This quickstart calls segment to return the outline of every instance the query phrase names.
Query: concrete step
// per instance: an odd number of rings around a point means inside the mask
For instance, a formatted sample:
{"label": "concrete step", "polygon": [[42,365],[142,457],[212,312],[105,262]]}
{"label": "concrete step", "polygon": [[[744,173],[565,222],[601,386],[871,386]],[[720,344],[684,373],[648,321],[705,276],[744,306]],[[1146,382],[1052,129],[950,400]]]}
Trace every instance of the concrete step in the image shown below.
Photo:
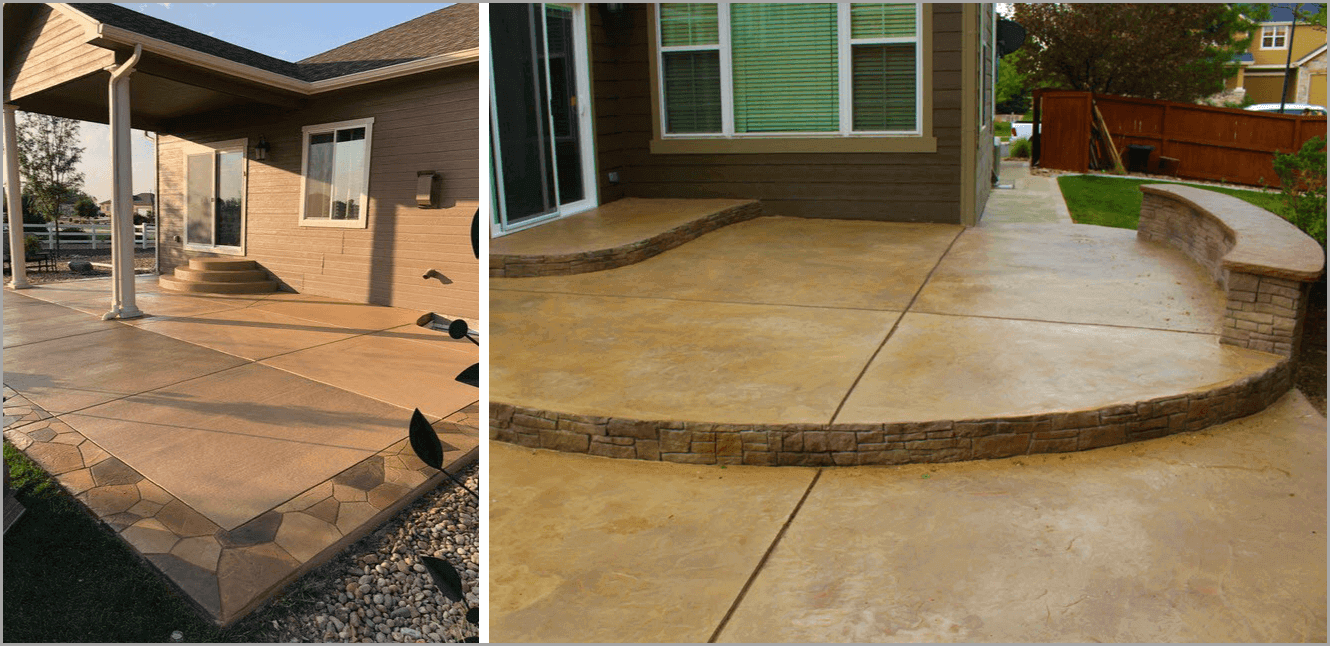
{"label": "concrete step", "polygon": [[250,294],[275,292],[277,285],[275,281],[265,280],[258,281],[232,282],[200,281],[182,280],[174,276],[160,276],[159,283],[162,288],[170,291],[194,293],[231,294]]}
{"label": "concrete step", "polygon": [[260,269],[224,269],[203,270],[186,267],[175,267],[174,274],[177,279],[188,282],[223,282],[223,283],[264,281],[268,279],[266,272]]}
{"label": "concrete step", "polygon": [[189,259],[189,269],[205,271],[210,270],[232,271],[247,270],[253,270],[258,268],[257,263],[252,260],[225,258],[204,258],[197,257]]}

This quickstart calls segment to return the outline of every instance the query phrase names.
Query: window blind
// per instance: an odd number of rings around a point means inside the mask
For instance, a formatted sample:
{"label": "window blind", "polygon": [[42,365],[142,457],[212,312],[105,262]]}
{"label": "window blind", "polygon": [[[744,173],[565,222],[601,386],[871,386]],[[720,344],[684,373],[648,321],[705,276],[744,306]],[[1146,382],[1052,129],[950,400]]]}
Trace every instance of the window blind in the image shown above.
{"label": "window blind", "polygon": [[708,3],[665,3],[660,6],[661,44],[666,47],[679,46],[714,45],[718,43],[718,28],[717,5]]}
{"label": "window blind", "polygon": [[836,8],[834,4],[734,4],[730,6],[734,117],[734,128],[737,133],[772,132],[836,132],[839,128]]}
{"label": "window blind", "polygon": [[722,108],[719,52],[712,50],[667,52],[663,54],[663,81],[666,103],[666,131],[672,133],[719,133],[722,128]]}
{"label": "window blind", "polygon": [[915,44],[858,44],[852,47],[853,128],[857,131],[913,130],[916,122]]}
{"label": "window blind", "polygon": [[916,9],[914,4],[857,3],[851,5],[851,30],[853,38],[915,37],[916,33],[915,17]]}

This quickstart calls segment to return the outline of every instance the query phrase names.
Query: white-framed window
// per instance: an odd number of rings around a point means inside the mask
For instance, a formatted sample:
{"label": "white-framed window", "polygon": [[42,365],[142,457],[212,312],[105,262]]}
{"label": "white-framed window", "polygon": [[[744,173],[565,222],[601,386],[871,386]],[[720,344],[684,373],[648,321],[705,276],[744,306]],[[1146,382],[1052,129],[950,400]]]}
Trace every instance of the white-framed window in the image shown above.
{"label": "white-framed window", "polygon": [[1285,49],[1288,47],[1287,40],[1288,31],[1289,27],[1284,25],[1268,25],[1262,27],[1261,45],[1261,49]]}
{"label": "white-framed window", "polygon": [[302,129],[302,180],[300,226],[367,228],[367,202],[373,117],[332,123],[306,126]]}
{"label": "white-framed window", "polygon": [[854,3],[756,4],[662,3],[657,5],[657,57],[662,138],[749,138],[795,136],[918,136],[922,134],[921,4]]}

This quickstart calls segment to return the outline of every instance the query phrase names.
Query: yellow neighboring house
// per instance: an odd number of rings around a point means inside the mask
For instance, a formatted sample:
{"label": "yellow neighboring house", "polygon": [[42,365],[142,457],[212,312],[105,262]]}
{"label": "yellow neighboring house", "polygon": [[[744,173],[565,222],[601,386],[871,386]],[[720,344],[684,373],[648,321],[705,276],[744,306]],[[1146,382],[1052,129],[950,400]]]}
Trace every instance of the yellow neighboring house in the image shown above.
{"label": "yellow neighboring house", "polygon": [[[1244,94],[1253,103],[1280,103],[1282,91],[1287,87],[1283,99],[1290,103],[1301,103],[1327,106],[1327,32],[1301,21],[1294,27],[1292,11],[1289,4],[1271,5],[1270,18],[1261,23],[1248,52],[1239,57],[1240,68],[1237,75],[1227,81],[1225,95]],[[1311,3],[1301,5],[1304,13],[1315,13],[1317,5]],[[1285,87],[1286,68],[1289,79]]]}

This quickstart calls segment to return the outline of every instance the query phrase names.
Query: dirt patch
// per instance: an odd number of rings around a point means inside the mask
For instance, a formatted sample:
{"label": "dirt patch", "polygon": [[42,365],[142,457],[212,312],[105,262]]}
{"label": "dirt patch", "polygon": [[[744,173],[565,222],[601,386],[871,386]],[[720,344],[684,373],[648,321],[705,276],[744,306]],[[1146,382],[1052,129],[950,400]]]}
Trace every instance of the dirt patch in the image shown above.
{"label": "dirt patch", "polygon": [[[62,253],[60,259],[55,262],[56,271],[40,271],[35,269],[35,265],[30,265],[26,274],[29,284],[40,284],[111,276],[110,268],[99,268],[95,267],[93,271],[85,273],[69,271],[69,263],[74,260],[85,260],[91,263],[110,265],[112,261],[110,251],[67,251]],[[150,273],[156,271],[156,254],[154,249],[135,249],[135,273]]]}

